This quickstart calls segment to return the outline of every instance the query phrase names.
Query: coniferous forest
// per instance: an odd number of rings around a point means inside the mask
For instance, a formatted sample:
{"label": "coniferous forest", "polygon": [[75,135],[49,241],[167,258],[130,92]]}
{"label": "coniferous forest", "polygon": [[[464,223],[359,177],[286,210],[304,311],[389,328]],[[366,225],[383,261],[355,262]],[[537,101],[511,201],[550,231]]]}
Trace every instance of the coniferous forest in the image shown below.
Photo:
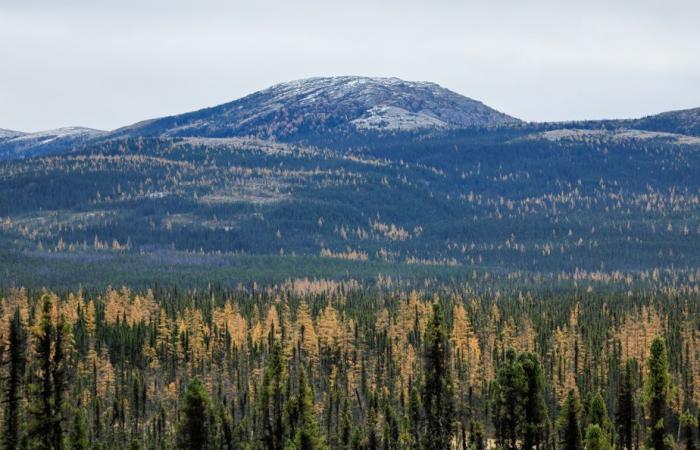
{"label": "coniferous forest", "polygon": [[5,289],[0,306],[2,418],[2,449],[474,449],[696,449],[700,398],[700,306],[698,289],[660,285],[625,292],[494,290],[477,292],[465,284],[460,288],[383,289],[346,282],[315,282],[300,280],[275,287],[181,289],[158,287],[133,292],[129,288],[64,291]]}

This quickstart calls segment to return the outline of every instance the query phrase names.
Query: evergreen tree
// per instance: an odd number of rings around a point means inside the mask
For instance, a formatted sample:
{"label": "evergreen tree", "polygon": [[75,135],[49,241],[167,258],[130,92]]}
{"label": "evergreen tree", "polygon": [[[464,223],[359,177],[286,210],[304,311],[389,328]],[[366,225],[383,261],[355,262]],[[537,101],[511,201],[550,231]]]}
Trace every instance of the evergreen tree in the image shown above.
{"label": "evergreen tree", "polygon": [[580,421],[581,405],[576,390],[572,389],[568,392],[567,397],[560,414],[558,423],[560,435],[561,447],[562,450],[582,450],[582,445]]}
{"label": "evergreen tree", "polygon": [[524,403],[525,395],[528,389],[528,383],[522,365],[518,363],[515,350],[507,349],[505,359],[499,368],[496,379],[493,385],[493,406],[492,411],[496,442],[499,447],[513,450],[517,449],[520,440],[525,407]]}
{"label": "evergreen tree", "polygon": [[76,409],[73,416],[69,432],[69,450],[87,450],[89,447],[87,431],[84,415],[80,409]]}
{"label": "evergreen tree", "polygon": [[279,342],[274,342],[272,349],[267,365],[264,376],[260,399],[261,418],[260,422],[261,428],[261,438],[264,448],[272,450],[280,450],[284,448],[284,400],[283,396],[284,392],[284,364],[281,346]]}
{"label": "evergreen tree", "polygon": [[698,425],[697,419],[690,411],[686,411],[681,417],[681,423],[683,438],[685,442],[685,450],[696,450],[695,438],[694,433],[695,433],[695,429]]}
{"label": "evergreen tree", "polygon": [[544,381],[543,370],[538,357],[532,353],[523,353],[518,356],[517,363],[522,371],[526,381],[523,393],[524,398],[521,403],[523,407],[523,416],[520,425],[520,433],[522,444],[522,448],[527,450],[540,447],[544,439],[548,420],[547,409],[544,398]]}
{"label": "evergreen tree", "polygon": [[588,424],[595,424],[599,426],[603,432],[607,434],[610,428],[610,420],[608,415],[607,406],[600,392],[598,392],[590,398],[588,402],[587,415],[586,419]]}
{"label": "evergreen tree", "polygon": [[350,404],[346,396],[343,401],[343,407],[341,416],[340,435],[340,440],[341,448],[345,449],[349,449],[351,441],[352,435],[353,426],[352,417],[350,410]]}
{"label": "evergreen tree", "polygon": [[55,365],[55,352],[56,348],[55,341],[56,330],[52,321],[52,301],[49,295],[45,294],[42,298],[40,314],[40,321],[35,332],[34,341],[34,350],[36,365],[35,383],[30,387],[33,399],[29,410],[31,417],[28,433],[32,448],[39,450],[59,450],[55,447],[56,439],[56,424],[60,421],[59,412],[55,406],[55,386],[53,376],[56,372]]}
{"label": "evergreen tree", "polygon": [[422,403],[425,413],[425,433],[423,441],[423,448],[439,450],[449,448],[453,436],[455,411],[453,393],[452,380],[450,372],[450,360],[448,334],[446,328],[443,308],[440,303],[434,303],[433,308],[433,313],[426,329],[424,345],[424,380],[422,396]]}
{"label": "evergreen tree", "polygon": [[53,351],[53,360],[51,370],[51,377],[53,385],[53,400],[54,418],[51,431],[53,440],[53,448],[56,450],[62,450],[64,447],[64,409],[65,393],[68,380],[67,379],[66,357],[65,348],[70,338],[70,329],[66,322],[62,314],[55,329],[55,341]]}
{"label": "evergreen tree", "polygon": [[634,376],[636,363],[633,359],[629,359],[626,363],[619,390],[617,401],[616,425],[620,440],[619,444],[622,449],[629,450],[634,450],[634,438],[637,416],[635,398],[635,380]]}
{"label": "evergreen tree", "polygon": [[600,425],[591,423],[586,429],[585,446],[585,450],[611,450],[611,447],[608,438]]}
{"label": "evergreen tree", "polygon": [[289,437],[286,447],[302,450],[314,450],[325,449],[326,447],[314,409],[313,393],[308,383],[305,369],[301,364],[298,371],[298,389],[296,394],[289,400],[287,410],[287,422]]}
{"label": "evergreen tree", "polygon": [[486,446],[483,429],[481,423],[475,420],[471,420],[469,427],[469,450],[485,450]]}
{"label": "evergreen tree", "polygon": [[670,376],[668,370],[668,358],[665,343],[661,338],[658,337],[653,340],[651,347],[651,352],[647,362],[649,372],[647,382],[647,396],[651,430],[650,431],[647,445],[650,449],[657,450],[663,450],[667,448],[668,442],[670,436],[667,432],[665,422],[670,384]]}
{"label": "evergreen tree", "polygon": [[384,425],[383,438],[384,444],[383,448],[386,450],[400,450],[400,432],[399,423],[394,408],[387,402],[384,409]]}
{"label": "evergreen tree", "polygon": [[210,418],[211,410],[211,404],[209,395],[199,379],[195,379],[188,386],[185,393],[181,414],[182,415],[178,430],[177,441],[178,448],[185,450],[201,450],[209,448],[210,441],[212,437],[213,431]]}
{"label": "evergreen tree", "polygon": [[5,380],[5,400],[6,407],[3,419],[2,434],[2,448],[6,450],[16,450],[20,442],[20,404],[22,385],[26,362],[26,337],[21,322],[19,310],[15,310],[15,312],[10,323],[9,334],[8,338],[9,352],[7,364],[7,376]]}

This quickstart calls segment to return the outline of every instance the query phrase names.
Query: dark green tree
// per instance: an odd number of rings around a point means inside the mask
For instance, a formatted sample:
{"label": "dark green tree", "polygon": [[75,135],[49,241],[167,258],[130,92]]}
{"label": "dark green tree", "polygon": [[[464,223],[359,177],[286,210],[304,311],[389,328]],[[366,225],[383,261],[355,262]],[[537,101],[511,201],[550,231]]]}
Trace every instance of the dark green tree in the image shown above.
{"label": "dark green tree", "polygon": [[518,448],[520,440],[525,407],[524,401],[528,386],[527,380],[521,364],[517,360],[516,351],[509,348],[506,352],[505,359],[498,370],[496,379],[493,384],[492,411],[496,442],[498,447],[514,450]]}
{"label": "dark green tree", "polygon": [[621,449],[630,450],[634,449],[634,442],[635,427],[637,423],[637,410],[635,398],[635,368],[636,364],[635,360],[631,359],[626,362],[624,373],[621,381],[617,400],[616,423],[617,432],[619,436],[619,445]]}
{"label": "dark green tree", "polygon": [[586,430],[585,445],[585,450],[610,450],[611,446],[607,436],[600,425],[593,423],[589,424]]}
{"label": "dark green tree", "polygon": [[470,450],[485,450],[486,446],[484,434],[483,427],[480,422],[475,420],[471,420],[469,426],[469,442],[468,440]]}
{"label": "dark green tree", "polygon": [[65,388],[63,352],[65,329],[64,325],[54,326],[52,319],[53,304],[50,295],[44,294],[40,306],[40,318],[34,338],[35,370],[35,382],[30,388],[32,395],[32,402],[29,410],[31,417],[28,428],[29,439],[32,447],[39,450],[59,450],[63,448],[63,434],[62,430],[63,410],[63,392]]}
{"label": "dark green tree", "polygon": [[305,368],[301,364],[298,371],[298,383],[297,392],[289,401],[287,405],[287,430],[289,436],[286,447],[302,450],[317,450],[327,448],[314,410],[314,404],[313,393],[308,383]]}
{"label": "dark green tree", "polygon": [[184,397],[177,437],[177,447],[183,450],[202,450],[208,448],[214,430],[211,424],[211,404],[209,395],[199,379],[195,379],[188,385]]}
{"label": "dark green tree", "polygon": [[68,438],[69,442],[69,450],[87,450],[89,447],[87,428],[82,410],[76,409],[73,414],[72,420],[70,426]]}
{"label": "dark green tree", "polygon": [[581,428],[580,424],[581,406],[579,398],[575,390],[571,389],[568,394],[559,416],[558,425],[560,436],[561,450],[582,450],[582,445]]}
{"label": "dark green tree", "polygon": [[424,381],[422,395],[422,403],[425,413],[425,433],[422,447],[428,450],[449,448],[453,437],[455,412],[452,378],[450,372],[450,359],[448,335],[446,327],[443,306],[436,302],[433,306],[433,312],[426,329],[424,344]]}
{"label": "dark green tree", "polygon": [[601,429],[604,433],[608,434],[611,425],[607,410],[607,406],[600,392],[599,392],[589,398],[586,418],[587,424],[594,424],[599,425]]}
{"label": "dark green tree", "polygon": [[647,444],[649,449],[658,450],[663,450],[667,448],[668,442],[670,436],[667,431],[665,422],[670,384],[670,377],[668,369],[668,360],[665,342],[659,336],[652,341],[650,355],[647,362],[648,370],[648,376],[646,389],[648,406],[650,421],[650,430]]}
{"label": "dark green tree", "polygon": [[530,353],[523,353],[518,356],[516,363],[524,376],[526,382],[523,393],[523,398],[521,402],[523,415],[519,428],[520,439],[522,442],[522,448],[527,450],[540,447],[543,442],[548,422],[548,416],[546,404],[544,398],[544,378],[542,366],[536,354]]}
{"label": "dark green tree", "polygon": [[284,360],[280,343],[276,341],[273,345],[271,353],[268,360],[261,389],[260,400],[261,420],[260,418],[261,438],[264,448],[272,450],[280,450],[284,448],[284,370]]}
{"label": "dark green tree", "polygon": [[19,311],[20,310],[16,310],[10,323],[9,334],[8,338],[9,352],[7,363],[7,376],[5,380],[5,401],[6,406],[2,429],[2,448],[6,450],[14,450],[18,448],[20,441],[20,404],[22,385],[26,363],[26,336],[22,326]]}
{"label": "dark green tree", "polygon": [[683,438],[685,442],[685,450],[696,450],[695,437],[695,430],[698,426],[698,422],[697,419],[690,411],[686,411],[681,417],[681,422],[682,432]]}
{"label": "dark green tree", "polygon": [[422,408],[419,390],[414,386],[410,390],[409,403],[408,419],[411,438],[413,448],[419,448],[422,441],[424,423],[422,419]]}

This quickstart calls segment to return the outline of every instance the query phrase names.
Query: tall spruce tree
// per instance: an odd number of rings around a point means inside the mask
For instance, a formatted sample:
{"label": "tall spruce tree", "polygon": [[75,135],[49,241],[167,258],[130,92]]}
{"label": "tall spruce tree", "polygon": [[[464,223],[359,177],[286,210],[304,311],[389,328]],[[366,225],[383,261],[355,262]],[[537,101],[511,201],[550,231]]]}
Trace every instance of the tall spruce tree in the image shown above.
{"label": "tall spruce tree", "polygon": [[201,450],[208,449],[214,432],[211,422],[211,403],[209,395],[199,379],[194,379],[188,386],[186,390],[182,406],[180,423],[178,428],[177,443],[178,448],[185,450]]}
{"label": "tall spruce tree", "polygon": [[261,412],[260,425],[261,438],[264,448],[272,450],[280,450],[284,448],[284,378],[284,358],[282,352],[281,344],[275,340],[264,375],[260,398],[260,408]]}
{"label": "tall spruce tree", "polygon": [[619,445],[621,449],[628,450],[634,450],[634,439],[635,429],[637,422],[637,416],[635,396],[635,374],[636,360],[630,359],[626,362],[624,373],[620,385],[617,401],[616,422],[616,426],[619,437]]}
{"label": "tall spruce tree", "polygon": [[520,440],[525,407],[524,400],[528,385],[526,377],[522,367],[518,362],[516,353],[514,349],[507,349],[503,363],[499,367],[493,387],[492,411],[496,442],[498,447],[513,450],[517,449]]}
{"label": "tall spruce tree", "polygon": [[434,303],[432,315],[426,329],[424,344],[424,382],[422,388],[422,403],[425,413],[425,433],[423,441],[423,448],[430,450],[438,450],[447,448],[451,445],[454,429],[455,410],[453,393],[452,378],[450,372],[450,359],[448,335],[446,327],[443,306],[439,303]]}
{"label": "tall spruce tree", "polygon": [[659,336],[652,341],[650,355],[647,362],[648,369],[647,390],[648,407],[650,420],[650,429],[647,446],[651,449],[656,450],[664,450],[668,448],[671,437],[667,432],[666,423],[666,418],[670,385],[670,377],[668,369],[668,360],[665,342]]}
{"label": "tall spruce tree", "polygon": [[7,374],[4,387],[5,395],[4,401],[6,405],[2,429],[2,448],[5,450],[15,450],[19,447],[20,439],[20,407],[21,393],[26,363],[26,336],[22,326],[19,310],[16,310],[10,322],[8,341],[9,349],[9,353],[7,361]]}
{"label": "tall spruce tree", "polygon": [[544,398],[544,378],[542,366],[537,355],[530,353],[523,353],[518,356],[517,363],[524,376],[526,383],[524,387],[522,404],[523,410],[523,415],[519,431],[522,448],[527,450],[539,448],[543,442],[548,422],[548,416],[546,404]]}
{"label": "tall spruce tree", "polygon": [[287,405],[287,430],[289,437],[286,446],[289,447],[302,450],[319,450],[327,448],[325,441],[324,441],[314,408],[314,404],[313,393],[308,383],[307,379],[306,370],[302,363],[298,370],[298,381],[297,392],[289,401]]}
{"label": "tall spruce tree", "polygon": [[558,423],[560,435],[560,445],[562,450],[582,450],[581,422],[580,420],[581,410],[581,406],[579,398],[575,390],[571,389],[568,394],[560,414]]}
{"label": "tall spruce tree", "polygon": [[74,411],[69,433],[69,450],[87,450],[89,447],[87,428],[82,410],[78,409]]}
{"label": "tall spruce tree", "polygon": [[51,297],[46,294],[42,297],[39,322],[34,337],[34,349],[36,369],[35,382],[31,387],[32,395],[32,403],[29,410],[31,417],[28,429],[29,439],[32,447],[39,450],[61,450],[63,446],[63,401],[66,384],[65,375],[64,347],[67,335],[67,327],[61,318],[58,327],[54,325],[52,316],[53,304]]}

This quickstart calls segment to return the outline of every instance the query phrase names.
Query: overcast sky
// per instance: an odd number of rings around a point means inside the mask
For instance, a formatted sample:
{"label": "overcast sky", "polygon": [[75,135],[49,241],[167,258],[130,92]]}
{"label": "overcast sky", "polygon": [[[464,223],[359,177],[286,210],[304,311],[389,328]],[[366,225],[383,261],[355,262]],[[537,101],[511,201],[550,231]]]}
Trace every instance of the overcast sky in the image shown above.
{"label": "overcast sky", "polygon": [[523,0],[323,1],[304,1],[124,0],[0,0],[0,128],[34,131],[77,124],[107,130],[148,118],[174,114],[223,103],[279,82],[312,76],[345,75],[394,76],[409,80],[430,80],[519,118],[533,121],[635,117],[663,111],[700,106],[700,1],[692,0],[527,1]]}

